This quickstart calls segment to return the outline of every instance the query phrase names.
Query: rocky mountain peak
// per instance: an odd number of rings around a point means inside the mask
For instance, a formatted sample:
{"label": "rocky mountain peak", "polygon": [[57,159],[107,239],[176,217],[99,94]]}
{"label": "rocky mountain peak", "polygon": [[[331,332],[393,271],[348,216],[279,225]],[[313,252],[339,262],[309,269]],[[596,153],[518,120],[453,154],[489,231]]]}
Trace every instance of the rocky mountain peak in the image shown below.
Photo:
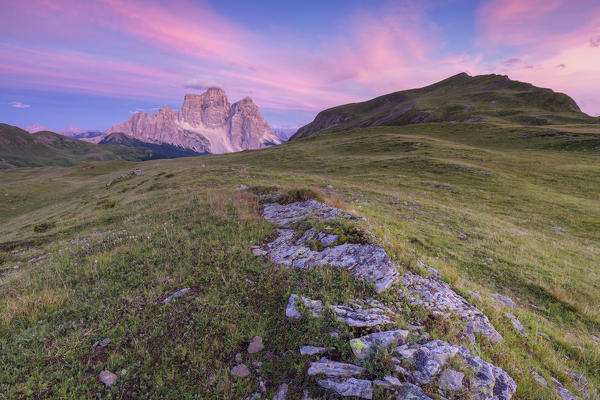
{"label": "rocky mountain peak", "polygon": [[235,103],[230,104],[225,92],[219,88],[209,88],[206,92],[199,94],[186,94],[182,108],[177,112],[164,105],[156,114],[136,113],[128,121],[107,130],[107,134],[120,132],[139,140],[149,143],[174,145],[200,153],[220,153],[260,148],[282,142],[273,133],[270,127],[260,114],[258,107],[249,96]]}
{"label": "rocky mountain peak", "polygon": [[185,94],[184,103],[179,113],[179,118],[195,127],[201,127],[216,128],[224,125],[229,115],[230,105],[226,95],[222,89],[216,88],[210,88],[202,94]]}

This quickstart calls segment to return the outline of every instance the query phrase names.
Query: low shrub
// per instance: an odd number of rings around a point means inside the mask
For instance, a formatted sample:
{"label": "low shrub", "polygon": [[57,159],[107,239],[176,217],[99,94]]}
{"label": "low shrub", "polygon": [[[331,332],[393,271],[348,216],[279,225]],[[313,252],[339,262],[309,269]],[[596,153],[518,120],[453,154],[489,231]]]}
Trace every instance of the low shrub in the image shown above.
{"label": "low shrub", "polygon": [[279,197],[278,202],[283,205],[310,200],[313,199],[319,201],[323,201],[322,196],[314,190],[307,188],[299,188],[297,189],[289,189],[283,192]]}
{"label": "low shrub", "polygon": [[42,233],[47,231],[51,229],[55,226],[55,222],[47,221],[34,225],[34,229],[33,227],[34,232],[38,233]]}

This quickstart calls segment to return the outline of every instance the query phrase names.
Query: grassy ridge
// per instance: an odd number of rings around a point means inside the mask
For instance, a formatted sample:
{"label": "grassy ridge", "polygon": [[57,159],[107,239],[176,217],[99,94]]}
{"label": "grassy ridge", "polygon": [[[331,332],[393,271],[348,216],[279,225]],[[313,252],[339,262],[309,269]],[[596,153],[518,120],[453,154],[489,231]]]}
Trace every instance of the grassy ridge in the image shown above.
{"label": "grassy ridge", "polygon": [[524,125],[549,125],[569,123],[599,123],[598,119],[581,112],[575,101],[565,94],[534,86],[528,83],[510,80],[507,76],[492,74],[471,77],[465,73],[461,73],[434,84],[422,88],[400,91],[384,95],[368,101],[337,106],[320,112],[314,121],[300,128],[290,140],[326,133],[346,131],[352,129],[379,126],[394,126],[418,123],[441,122],[462,122],[487,121],[495,123],[514,123]]}
{"label": "grassy ridge", "polygon": [[153,151],[143,148],[129,148],[117,145],[99,145],[69,138],[49,131],[42,131],[31,134],[17,127],[4,124],[0,124],[0,169],[21,167],[60,166],[68,166],[87,161],[102,161],[115,160],[140,161],[159,158]]}
{"label": "grassy ridge", "polygon": [[[330,301],[341,298],[374,297],[373,290],[332,269],[307,272],[284,270],[250,254],[249,246],[268,240],[273,227],[260,218],[260,204],[251,191],[233,191],[240,184],[251,186],[312,187],[320,191],[326,201],[365,218],[362,227],[376,234],[390,255],[405,268],[415,268],[419,258],[436,267],[459,292],[505,293],[522,305],[517,315],[531,335],[525,340],[514,332],[498,307],[485,296],[478,302],[506,340],[498,347],[483,345],[470,350],[506,369],[518,382],[518,398],[553,398],[553,394],[538,387],[528,372],[532,367],[567,384],[566,366],[586,375],[594,386],[600,386],[600,348],[589,335],[600,336],[599,205],[600,191],[599,132],[585,125],[544,128],[479,124],[432,124],[375,128],[311,138],[258,151],[134,164],[123,162],[95,163],[72,167],[12,170],[0,173],[0,346],[0,391],[7,398],[147,397],[162,398],[243,398],[256,390],[256,380],[237,380],[227,375],[235,353],[242,352],[252,336],[260,335],[274,358],[260,358],[271,395],[281,381],[319,393],[312,380],[303,378],[309,359],[287,352],[303,344],[336,345],[342,359],[351,354],[346,341],[312,342],[317,337],[327,337],[333,321],[289,323],[282,312],[290,292]],[[119,374],[119,386],[106,391],[97,381],[98,371],[107,368]],[[192,293],[163,306],[160,301],[182,287],[190,287]],[[105,187],[108,180],[139,167],[144,173]],[[108,336],[112,343],[102,352],[92,351],[91,344]],[[441,329],[433,335],[451,340],[452,332]],[[418,317],[420,310],[407,310],[407,321]],[[46,232],[35,232],[36,225],[50,222]],[[301,391],[294,389],[290,398],[300,398]],[[370,370],[374,377],[386,371]],[[16,264],[20,269],[4,270]]]}

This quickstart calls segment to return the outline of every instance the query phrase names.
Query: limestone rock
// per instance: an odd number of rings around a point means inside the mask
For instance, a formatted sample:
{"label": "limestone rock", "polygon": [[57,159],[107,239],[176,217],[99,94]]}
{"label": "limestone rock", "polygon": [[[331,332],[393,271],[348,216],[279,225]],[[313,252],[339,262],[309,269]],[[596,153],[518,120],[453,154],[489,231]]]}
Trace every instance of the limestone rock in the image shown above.
{"label": "limestone rock", "polygon": [[230,373],[232,376],[245,378],[245,377],[249,376],[250,372],[248,368],[245,364],[239,364],[232,368],[232,369]]}
{"label": "limestone rock", "polygon": [[104,370],[100,372],[99,377],[100,382],[102,383],[108,388],[112,387],[116,382],[118,378],[117,375],[107,370]]}
{"label": "limestone rock", "polygon": [[310,312],[312,316],[316,318],[321,316],[323,305],[320,300],[312,300],[308,298],[304,297],[299,297],[295,294],[292,294],[288,300],[288,304],[286,308],[286,317],[293,319],[298,319],[302,316],[296,305],[299,298],[302,301],[306,309]]}
{"label": "limestone rock", "polygon": [[545,388],[548,386],[547,381],[545,378],[536,371],[532,369],[531,374],[536,382],[541,386]]}
{"label": "limestone rock", "polygon": [[528,333],[518,319],[513,315],[507,312],[504,312],[504,316],[510,320],[515,330],[517,330],[522,336],[527,337],[528,337]]}
{"label": "limestone rock", "polygon": [[394,330],[390,331],[378,332],[366,335],[359,338],[350,339],[350,346],[355,356],[363,360],[373,353],[380,349],[385,349],[391,346],[395,346],[399,344],[404,344],[409,332],[405,330]]}
{"label": "limestone rock", "polygon": [[455,392],[459,390],[462,386],[464,377],[464,373],[457,371],[453,369],[449,368],[444,370],[440,376],[439,381],[439,388],[442,393],[451,392]]}
{"label": "limestone rock", "polygon": [[568,389],[564,388],[560,382],[554,378],[552,378],[552,381],[553,385],[556,389],[562,399],[567,400],[576,400],[579,398],[578,397],[571,393]]}
{"label": "limestone rock", "polygon": [[188,292],[191,289],[189,288],[184,288],[182,289],[177,291],[163,300],[164,305],[165,304],[170,303],[173,299],[181,296]]}
{"label": "limestone rock", "polygon": [[362,380],[354,378],[331,378],[327,379],[317,380],[317,383],[324,388],[332,390],[343,397],[352,396],[367,399],[372,399],[373,395],[373,390],[371,381],[367,380]]}
{"label": "limestone rock", "polygon": [[110,338],[104,338],[103,340],[95,342],[92,346],[92,349],[96,350],[94,351],[99,351],[101,350],[110,344],[111,340]]}
{"label": "limestone rock", "polygon": [[513,379],[503,370],[471,354],[467,348],[463,346],[458,347],[439,340],[435,340],[424,344],[410,343],[397,347],[394,352],[398,356],[398,360],[405,368],[401,371],[413,383],[419,385],[427,384],[440,375],[450,358],[460,357],[466,364],[469,369],[473,371],[473,375],[470,379],[469,392],[472,397],[478,400],[510,400],[516,391],[516,385]]}
{"label": "limestone rock", "polygon": [[396,389],[402,387],[402,384],[399,379],[393,376],[389,375],[385,377],[384,376],[383,380],[377,380],[373,381],[373,384],[379,386],[389,389]]}
{"label": "limestone rock", "polygon": [[440,340],[435,340],[422,345],[415,343],[409,343],[395,349],[395,354],[399,356],[401,360],[408,360],[405,363],[407,367],[414,367],[410,374],[415,383],[419,385],[425,385],[432,381],[441,371],[448,360],[456,355],[459,351],[458,347],[449,344]]}
{"label": "limestone rock", "polygon": [[378,326],[383,326],[394,322],[392,317],[394,313],[390,308],[374,300],[370,301],[356,300],[348,305],[340,305],[330,306],[331,310],[337,315],[337,320],[346,324],[349,326],[362,328]]}
{"label": "limestone rock", "polygon": [[303,355],[318,355],[323,354],[335,349],[334,347],[325,347],[305,346],[301,346],[299,350],[300,354]]}
{"label": "limestone rock", "polygon": [[287,384],[284,383],[279,386],[273,398],[273,400],[286,400],[287,394],[289,389]]}
{"label": "limestone rock", "polygon": [[510,298],[500,294],[495,293],[497,294],[490,294],[489,297],[490,297],[499,303],[503,305],[512,309],[517,309],[517,304],[511,299]]}
{"label": "limestone rock", "polygon": [[446,283],[434,277],[424,277],[407,271],[403,277],[403,281],[406,291],[399,291],[400,296],[407,298],[411,303],[421,305],[433,311],[446,314],[451,312],[461,317],[467,324],[464,333],[467,336],[479,333],[486,337],[493,343],[497,343],[502,341],[502,337],[496,330],[489,320],[484,314],[458,294]]}
{"label": "limestone rock", "polygon": [[331,361],[325,358],[321,359],[322,360],[316,362],[312,362],[308,371],[308,375],[319,375],[323,374],[329,377],[346,377],[358,375],[362,373],[364,369],[355,365],[341,362]]}
{"label": "limestone rock", "polygon": [[265,348],[262,342],[262,338],[258,336],[255,336],[250,343],[247,350],[249,354],[253,354],[261,351]]}
{"label": "limestone rock", "polygon": [[398,396],[397,394],[396,400],[433,400],[429,396],[425,395],[419,387],[409,383],[404,383],[398,391]]}

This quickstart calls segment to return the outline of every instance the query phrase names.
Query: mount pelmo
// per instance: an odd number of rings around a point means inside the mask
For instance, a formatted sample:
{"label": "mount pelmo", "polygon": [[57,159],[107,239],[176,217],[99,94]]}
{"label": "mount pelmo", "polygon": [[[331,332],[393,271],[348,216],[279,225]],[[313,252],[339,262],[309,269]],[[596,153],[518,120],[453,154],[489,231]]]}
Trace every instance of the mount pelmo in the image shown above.
{"label": "mount pelmo", "polygon": [[258,108],[251,98],[247,97],[230,105],[224,90],[217,88],[209,88],[206,92],[199,94],[186,94],[182,108],[177,112],[167,106],[163,106],[156,114],[137,112],[127,121],[106,130],[106,135],[101,138],[100,143],[119,143],[131,146],[142,146],[146,143],[155,146],[165,146],[199,154],[234,152],[249,149],[257,149],[281,143],[280,139],[274,134],[268,124],[261,115]]}

